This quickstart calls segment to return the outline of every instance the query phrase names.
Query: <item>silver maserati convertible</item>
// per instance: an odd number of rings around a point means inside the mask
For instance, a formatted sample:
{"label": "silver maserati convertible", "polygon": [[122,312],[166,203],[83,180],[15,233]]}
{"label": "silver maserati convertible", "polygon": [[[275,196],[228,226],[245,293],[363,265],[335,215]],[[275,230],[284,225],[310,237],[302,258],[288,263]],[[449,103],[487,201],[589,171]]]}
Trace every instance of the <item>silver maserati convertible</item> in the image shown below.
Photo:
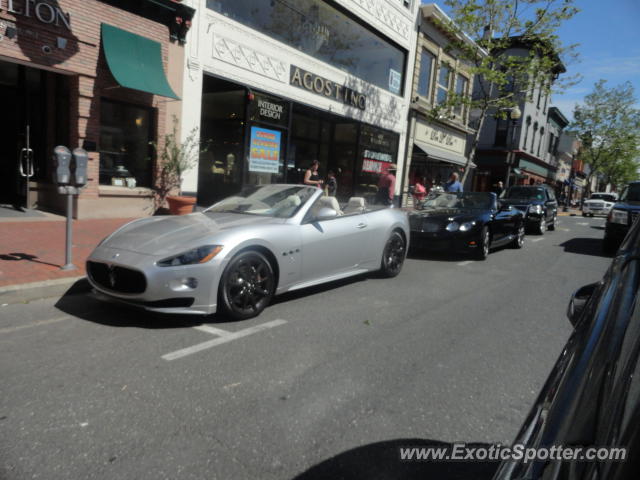
{"label": "silver maserati convertible", "polygon": [[200,212],[182,216],[144,218],[126,224],[103,240],[87,259],[88,279],[99,297],[119,301],[157,312],[211,314],[219,310],[236,319],[245,319],[258,315],[269,303],[274,295],[315,285],[370,271],[380,271],[384,276],[393,277],[400,273],[408,247],[409,227],[406,214],[401,210],[367,206],[363,198],[351,197],[345,206],[316,188],[298,185],[267,185],[248,187],[236,196],[229,197]]}

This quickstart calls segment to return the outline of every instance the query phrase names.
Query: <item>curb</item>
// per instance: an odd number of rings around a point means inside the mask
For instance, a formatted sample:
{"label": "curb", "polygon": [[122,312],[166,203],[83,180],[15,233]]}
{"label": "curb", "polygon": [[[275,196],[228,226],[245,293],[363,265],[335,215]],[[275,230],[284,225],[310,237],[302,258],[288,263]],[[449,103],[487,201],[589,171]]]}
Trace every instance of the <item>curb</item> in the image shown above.
{"label": "curb", "polygon": [[21,303],[65,294],[70,295],[89,292],[91,288],[85,276],[76,276],[23,284],[11,285],[0,287],[0,304],[12,304]]}

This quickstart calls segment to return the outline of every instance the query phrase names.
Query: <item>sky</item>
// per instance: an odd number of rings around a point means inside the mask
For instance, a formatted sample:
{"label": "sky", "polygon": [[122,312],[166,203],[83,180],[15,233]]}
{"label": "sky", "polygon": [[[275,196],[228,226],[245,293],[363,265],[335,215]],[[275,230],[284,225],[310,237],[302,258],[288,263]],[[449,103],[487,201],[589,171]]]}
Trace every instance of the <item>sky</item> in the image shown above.
{"label": "sky", "polygon": [[[563,45],[579,44],[577,51],[579,55],[579,60],[566,64],[568,76],[580,73],[583,77],[580,82],[562,93],[555,93],[552,97],[552,104],[560,109],[565,116],[571,120],[575,103],[581,103],[584,97],[592,91],[595,83],[600,79],[608,80],[606,86],[610,88],[621,84],[628,80],[634,87],[638,108],[640,108],[640,0],[574,0],[574,5],[581,9],[573,18],[565,22],[558,33]],[[439,6],[447,11],[444,5],[436,1]],[[432,3],[424,0],[421,3]]]}

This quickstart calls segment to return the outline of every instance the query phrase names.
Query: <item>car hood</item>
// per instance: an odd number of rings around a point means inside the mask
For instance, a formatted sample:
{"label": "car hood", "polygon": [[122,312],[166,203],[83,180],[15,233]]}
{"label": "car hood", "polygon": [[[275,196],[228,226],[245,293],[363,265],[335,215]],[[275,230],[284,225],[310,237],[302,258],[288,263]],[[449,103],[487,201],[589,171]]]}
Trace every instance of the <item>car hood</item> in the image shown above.
{"label": "car hood", "polygon": [[208,241],[213,235],[232,229],[274,223],[282,223],[282,219],[230,213],[195,213],[182,216],[150,217],[129,223],[105,239],[101,246],[109,248],[122,250],[151,255],[160,255],[176,253],[200,246],[202,241]]}
{"label": "car hood", "polygon": [[513,198],[506,198],[504,199],[500,199],[500,203],[503,205],[510,205],[524,212],[526,212],[529,206],[534,205],[539,205],[543,206],[544,202],[540,200],[535,199]]}
{"label": "car hood", "polygon": [[640,209],[640,202],[634,202],[636,201],[632,202],[620,203],[615,203],[613,207],[613,208],[617,209],[633,211],[639,211]]}

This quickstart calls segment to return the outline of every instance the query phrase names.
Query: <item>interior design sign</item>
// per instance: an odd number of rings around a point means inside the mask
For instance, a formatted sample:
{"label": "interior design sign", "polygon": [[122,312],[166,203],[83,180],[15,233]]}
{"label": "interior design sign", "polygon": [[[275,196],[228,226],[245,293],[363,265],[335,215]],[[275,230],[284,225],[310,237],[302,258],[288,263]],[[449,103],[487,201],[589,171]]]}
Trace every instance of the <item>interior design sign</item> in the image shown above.
{"label": "interior design sign", "polygon": [[254,126],[251,127],[250,144],[249,171],[253,172],[272,173],[278,173],[279,169],[279,165],[281,141],[281,132]]}
{"label": "interior design sign", "polygon": [[344,104],[364,110],[366,107],[366,96],[352,89],[304,70],[294,65],[291,65],[290,74],[290,84],[314,93],[343,102]]}

